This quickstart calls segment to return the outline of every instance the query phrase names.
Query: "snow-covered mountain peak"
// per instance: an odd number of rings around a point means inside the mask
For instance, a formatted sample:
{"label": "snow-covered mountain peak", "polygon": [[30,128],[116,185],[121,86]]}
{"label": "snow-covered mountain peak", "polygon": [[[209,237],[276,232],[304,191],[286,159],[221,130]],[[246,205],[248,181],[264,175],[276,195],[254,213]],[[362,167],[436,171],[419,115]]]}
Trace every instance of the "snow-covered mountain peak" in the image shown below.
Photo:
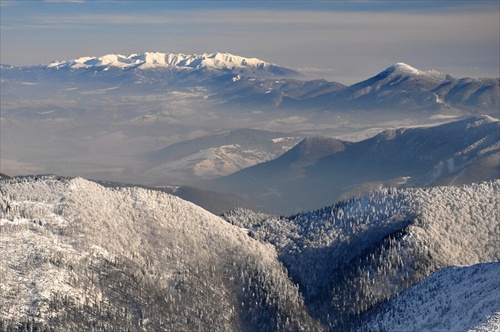
{"label": "snow-covered mountain peak", "polygon": [[445,79],[451,77],[451,76],[442,73],[435,70],[428,70],[426,71],[420,70],[412,66],[402,62],[398,62],[384,70],[380,75],[386,76],[390,75],[405,76],[414,76],[431,78],[436,79]]}
{"label": "snow-covered mountain peak", "polygon": [[[311,320],[296,314],[306,310],[298,291],[281,266],[273,247],[259,242],[249,237],[246,232],[193,204],[162,192],[133,187],[114,188],[106,187],[81,178],[63,178],[42,175],[16,178],[2,181],[0,188],[0,242],[2,250],[1,270],[0,325],[10,331],[29,318],[31,326],[49,326],[55,330],[86,330],[98,320],[106,331],[136,324],[131,330],[171,331],[175,330],[196,331],[202,326],[212,327],[216,330],[239,330],[239,326],[250,326],[249,331],[261,330],[249,321],[256,316],[245,315],[255,294],[266,294],[258,303],[271,302],[282,308],[291,307],[287,312],[280,309],[276,314],[287,318],[287,328],[294,319],[296,326],[312,326]],[[95,315],[97,306],[102,307],[105,300],[107,308],[104,312],[127,312],[125,320],[118,319],[110,321]],[[72,319],[66,311],[83,313]],[[64,305],[53,305],[62,298],[67,299]],[[262,304],[262,310],[275,313]],[[253,280],[257,276],[266,282]],[[196,323],[185,323],[196,318]],[[271,318],[264,324],[271,325]],[[251,287],[245,282],[251,279]]]}
{"label": "snow-covered mountain peak", "polygon": [[204,54],[202,55],[208,59],[214,59],[220,63],[225,64],[229,63],[238,66],[259,67],[263,66],[264,67],[271,65],[271,64],[256,58],[247,58],[235,55],[228,53],[222,53],[216,52],[218,53]]}
{"label": "snow-covered mountain peak", "polygon": [[417,69],[407,64],[402,62],[399,62],[389,67],[385,70],[388,73],[393,73],[393,72],[401,74],[420,75],[424,73],[424,72]]}
{"label": "snow-covered mountain peak", "polygon": [[[132,58],[136,59],[135,63],[138,63],[140,67],[144,68],[149,67],[164,66],[168,66],[169,63],[174,63],[178,60],[172,57],[168,57],[166,53],[152,52],[147,52],[140,55],[129,56]],[[180,56],[184,56],[183,54],[179,54]]]}

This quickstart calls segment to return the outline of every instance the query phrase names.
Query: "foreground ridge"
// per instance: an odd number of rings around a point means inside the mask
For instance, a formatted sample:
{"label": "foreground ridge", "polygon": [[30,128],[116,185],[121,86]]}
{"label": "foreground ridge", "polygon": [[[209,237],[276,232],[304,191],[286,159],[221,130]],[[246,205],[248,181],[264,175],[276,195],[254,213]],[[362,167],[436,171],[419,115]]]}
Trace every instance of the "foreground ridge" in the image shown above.
{"label": "foreground ridge", "polygon": [[[496,218],[500,197],[500,180],[455,187],[380,190],[369,195],[342,201],[332,206],[287,217],[275,217],[238,209],[224,215],[224,220],[192,204],[162,192],[134,187],[108,188],[84,179],[42,175],[10,178],[0,180],[0,242],[2,250],[1,270],[0,326],[5,330],[36,329],[113,331],[118,327],[130,330],[190,331],[208,328],[216,330],[281,331],[299,330],[312,331],[358,330],[362,326],[370,331],[397,330],[396,322],[387,318],[385,328],[379,329],[370,319],[384,310],[385,301],[408,301],[405,294],[428,295],[426,279],[441,268],[447,281],[462,288],[455,293],[465,294],[464,286],[474,291],[463,302],[491,290],[492,282],[476,277],[484,269],[477,264],[499,261],[500,257],[496,244],[499,235]],[[467,328],[495,326],[496,302],[487,300],[476,313]],[[433,330],[459,321],[450,316],[455,310],[442,310],[439,319],[430,320],[428,325],[415,325]],[[451,265],[472,266],[470,284],[455,282],[462,277],[448,272]],[[416,309],[408,312],[408,323],[430,315]],[[498,264],[494,264],[485,276],[498,275]],[[442,293],[432,299],[442,299],[450,296],[444,288]],[[432,276],[427,283],[436,284]]]}
{"label": "foreground ridge", "polygon": [[80,178],[69,179],[50,176],[36,176],[2,181],[0,190],[2,259],[1,264],[2,277],[0,307],[0,323],[14,328],[28,324],[59,330],[96,330],[113,331],[119,327],[131,330],[160,330],[193,331],[208,326],[216,330],[241,330],[244,326],[253,330],[268,330],[270,326],[279,326],[283,329],[296,328],[299,324],[314,329],[315,323],[309,318],[297,289],[288,279],[272,247],[253,240],[242,230],[231,226],[221,219],[194,205],[168,194],[134,187],[111,189]]}

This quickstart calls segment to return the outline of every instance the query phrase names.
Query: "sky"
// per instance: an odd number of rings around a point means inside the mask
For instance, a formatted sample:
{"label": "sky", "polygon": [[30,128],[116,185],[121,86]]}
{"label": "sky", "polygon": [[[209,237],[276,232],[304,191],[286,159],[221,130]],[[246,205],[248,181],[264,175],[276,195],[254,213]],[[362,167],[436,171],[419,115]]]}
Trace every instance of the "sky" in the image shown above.
{"label": "sky", "polygon": [[347,84],[352,84],[372,76],[397,62],[404,62],[422,70],[433,69],[460,77],[500,77],[500,1],[291,1],[100,1],[70,0],[46,1],[8,1],[0,0],[0,63],[18,66],[45,64],[58,60],[69,60],[83,56],[100,56],[111,53],[127,55],[134,53],[153,52],[196,54],[215,52],[226,52],[247,57],[254,57],[283,66],[300,70],[309,75]]}

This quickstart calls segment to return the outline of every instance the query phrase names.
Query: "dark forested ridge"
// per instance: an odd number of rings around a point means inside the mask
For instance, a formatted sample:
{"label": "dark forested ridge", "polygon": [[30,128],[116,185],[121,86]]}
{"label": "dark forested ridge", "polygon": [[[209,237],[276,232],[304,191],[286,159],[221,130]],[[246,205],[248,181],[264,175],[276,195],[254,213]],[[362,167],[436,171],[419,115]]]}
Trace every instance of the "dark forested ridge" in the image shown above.
{"label": "dark forested ridge", "polygon": [[278,214],[289,214],[312,209],[357,195],[368,193],[375,189],[386,187],[413,187],[443,185],[459,185],[491,180],[500,178],[500,121],[485,114],[431,127],[407,128],[387,130],[365,140],[357,142],[347,142],[325,137],[309,138],[276,159],[244,169],[206,184],[212,190],[239,194],[252,202],[263,211]]}
{"label": "dark forested ridge", "polygon": [[[0,181],[1,272],[0,323],[3,330],[156,331],[305,331],[347,330],[362,326],[374,331],[395,330],[396,323],[388,319],[382,329],[373,324],[374,310],[436,272],[451,265],[472,265],[499,260],[500,254],[496,245],[498,230],[499,180],[458,187],[440,187],[424,189],[388,189],[358,198],[352,198],[318,210],[286,217],[275,217],[240,209],[224,214],[222,219],[192,204],[165,193],[141,188],[107,188],[85,179],[39,176],[8,179]],[[492,331],[498,305],[490,300],[470,319],[468,329],[484,324]],[[491,290],[491,284],[477,281],[474,286],[477,292]],[[470,285],[456,283],[456,294]],[[499,269],[498,264],[490,267],[488,276]],[[442,327],[436,318],[430,329]],[[418,316],[421,312],[409,312],[400,314]],[[449,273],[444,273],[452,281],[458,279]]]}

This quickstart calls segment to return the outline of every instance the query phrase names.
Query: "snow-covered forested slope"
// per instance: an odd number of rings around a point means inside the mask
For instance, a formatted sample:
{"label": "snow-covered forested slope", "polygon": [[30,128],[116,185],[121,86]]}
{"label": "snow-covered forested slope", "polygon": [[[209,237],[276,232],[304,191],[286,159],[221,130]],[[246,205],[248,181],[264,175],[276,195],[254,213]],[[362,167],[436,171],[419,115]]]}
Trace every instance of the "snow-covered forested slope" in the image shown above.
{"label": "snow-covered forested slope", "polygon": [[289,271],[292,279],[298,284],[313,315],[334,328],[348,329],[357,316],[372,307],[395,296],[439,269],[451,265],[471,265],[483,262],[498,261],[500,257],[498,216],[500,180],[459,187],[442,187],[415,189],[386,189],[364,197],[350,199],[322,209],[289,217],[277,218],[238,209],[224,216],[229,222],[251,230],[250,235],[275,246],[281,260]]}
{"label": "snow-covered forested slope", "polygon": [[394,299],[366,315],[357,327],[358,331],[456,331],[500,331],[500,262],[493,262],[473,265],[469,267],[461,267],[451,266],[440,270],[421,282],[402,293]]}
{"label": "snow-covered forested slope", "polygon": [[168,331],[231,330],[293,330],[301,327],[307,330],[315,330],[315,324],[309,317],[297,288],[288,278],[271,245],[261,243],[247,236],[246,232],[194,205],[168,194],[137,188],[106,188],[96,183],[79,178],[59,178],[52,176],[38,176],[5,180],[0,183],[0,241],[2,254],[0,264],[0,321],[3,327],[27,326],[48,327],[59,331],[114,330]]}
{"label": "snow-covered forested slope", "polygon": [[[498,264],[477,266],[470,269],[446,269],[432,276],[434,272],[452,265],[469,265],[498,261],[500,257],[498,215],[500,180],[457,187],[439,187],[423,189],[387,189],[363,197],[349,199],[319,210],[287,217],[274,217],[240,209],[224,215],[226,221],[192,204],[165,193],[134,187],[110,188],[79,178],[62,178],[54,176],[32,176],[1,180],[0,185],[0,276],[0,328],[9,331],[13,329],[48,328],[55,330],[102,331],[126,330],[135,331],[284,331],[315,330],[346,331],[363,329],[396,329],[405,321],[407,329],[434,328],[451,329],[468,319],[467,329],[491,330],[498,326],[498,278]],[[457,298],[465,303],[479,298],[478,305],[458,320],[454,306],[444,304],[448,298]],[[411,302],[420,301],[403,319],[395,308],[401,308]],[[439,309],[439,317],[425,309]],[[435,321],[435,325],[423,325],[425,321]]]}

